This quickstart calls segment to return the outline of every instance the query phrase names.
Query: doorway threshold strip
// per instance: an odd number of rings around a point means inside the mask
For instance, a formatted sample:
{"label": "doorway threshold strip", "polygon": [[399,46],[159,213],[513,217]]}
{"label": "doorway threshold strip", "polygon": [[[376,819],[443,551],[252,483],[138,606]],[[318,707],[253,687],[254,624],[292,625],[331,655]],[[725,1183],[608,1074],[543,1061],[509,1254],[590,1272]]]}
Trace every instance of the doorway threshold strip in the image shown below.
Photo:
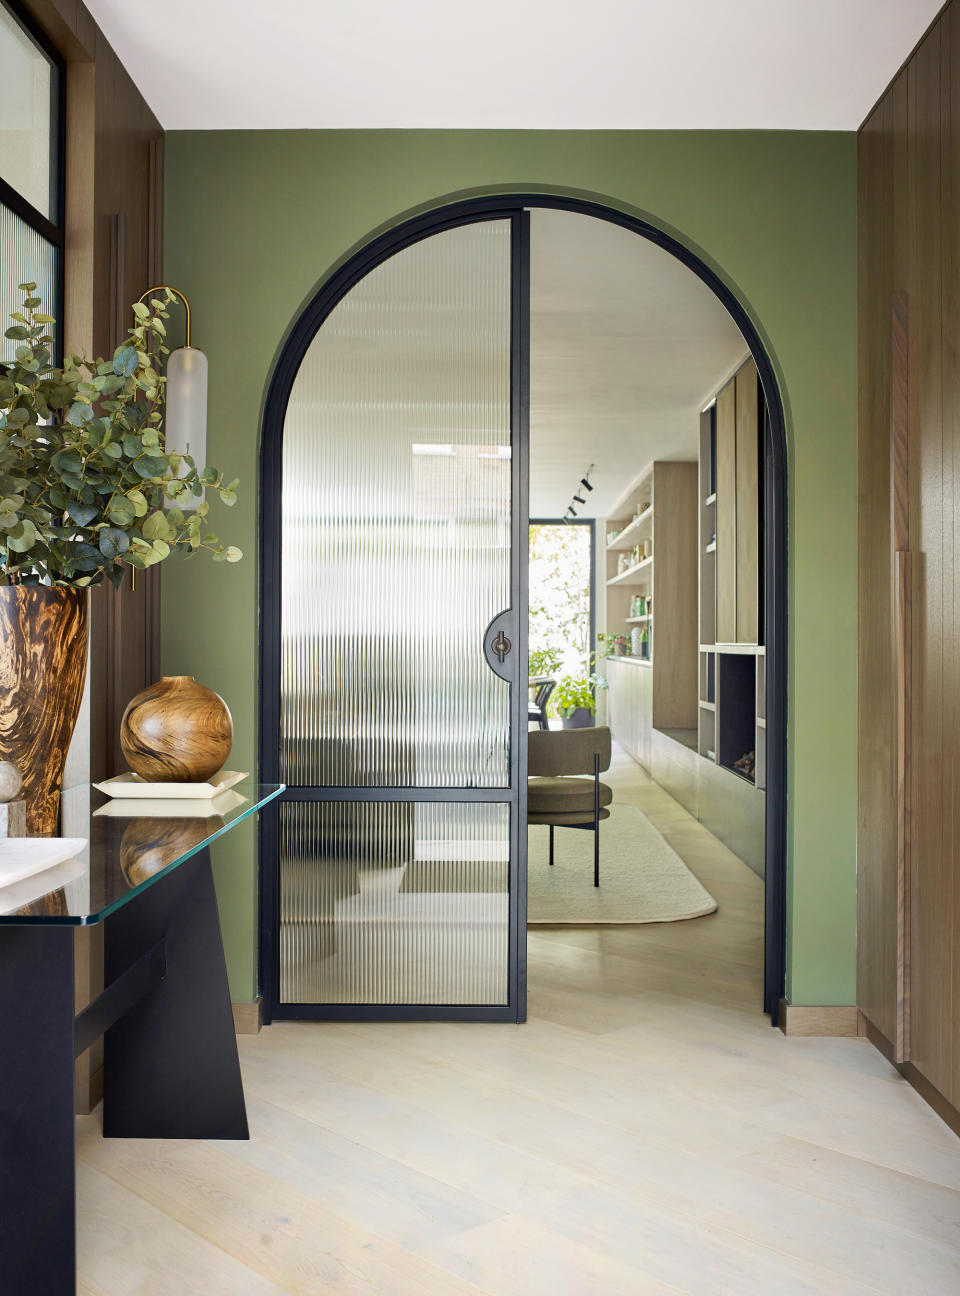
{"label": "doorway threshold strip", "polygon": [[541,825],[530,825],[528,840],[528,924],[635,924],[681,921],[714,913],[719,906],[640,809],[630,805],[613,806],[610,819],[602,823],[600,833],[600,888],[593,887],[593,832],[558,830],[555,835],[555,866],[548,865],[548,827]]}

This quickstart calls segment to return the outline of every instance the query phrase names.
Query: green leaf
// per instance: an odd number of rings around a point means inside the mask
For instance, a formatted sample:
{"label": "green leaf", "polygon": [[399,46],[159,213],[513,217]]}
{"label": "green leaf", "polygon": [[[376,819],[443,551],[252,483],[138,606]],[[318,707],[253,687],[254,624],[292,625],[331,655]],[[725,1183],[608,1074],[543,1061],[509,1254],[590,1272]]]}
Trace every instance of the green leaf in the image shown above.
{"label": "green leaf", "polygon": [[135,373],[138,366],[138,354],[135,348],[129,345],[118,347],[114,354],[113,367],[114,373],[122,377],[128,377]]}
{"label": "green leaf", "polygon": [[67,416],[69,422],[75,425],[81,426],[90,421],[94,416],[94,412],[91,406],[87,403],[80,401],[76,401],[70,407]]}
{"label": "green leaf", "polygon": [[85,526],[95,518],[99,511],[96,507],[90,504],[86,504],[76,501],[69,501],[66,506],[66,510],[71,519],[80,526]]}
{"label": "green leaf", "polygon": [[34,313],[33,318],[35,324],[52,324],[56,323],[56,318],[48,314]]}
{"label": "green leaf", "polygon": [[235,563],[241,560],[243,556],[241,548],[230,546],[225,550],[225,558],[228,563]]}
{"label": "green leaf", "polygon": [[237,501],[237,495],[235,491],[223,489],[220,493],[220,498],[223,504],[231,508]]}
{"label": "green leaf", "polygon": [[145,516],[148,510],[147,500],[142,491],[138,489],[134,489],[127,492],[126,498],[134,505],[135,513],[136,517],[141,517]]}
{"label": "green leaf", "polygon": [[126,552],[130,546],[130,540],[125,531],[114,527],[106,527],[100,530],[98,537],[98,544],[100,552],[109,559],[115,558],[120,554]]}
{"label": "green leaf", "polygon": [[126,496],[116,495],[110,502],[107,512],[108,519],[121,527],[128,527],[134,522],[136,515],[135,505]]}
{"label": "green leaf", "polygon": [[132,308],[135,315],[140,319],[145,319],[149,318],[149,310],[145,303],[139,301],[134,303]]}
{"label": "green leaf", "polygon": [[79,474],[83,468],[83,460],[77,451],[72,449],[64,449],[53,454],[50,461],[54,471],[63,476],[70,474]]}
{"label": "green leaf", "polygon": [[135,434],[130,432],[123,434],[122,443],[124,453],[130,458],[135,458],[141,453],[142,447],[141,438]]}
{"label": "green leaf", "polygon": [[24,292],[29,294],[35,292],[37,287],[36,283],[31,282],[29,283],[22,283],[17,285],[18,291]]}
{"label": "green leaf", "polygon": [[143,538],[150,541],[164,540],[172,538],[170,525],[165,515],[160,509],[146,517],[141,527]]}
{"label": "green leaf", "polygon": [[115,460],[121,458],[123,453],[122,446],[117,441],[111,441],[102,447],[102,453],[111,459]]}
{"label": "green leaf", "polygon": [[15,552],[25,552],[31,549],[38,539],[38,535],[33,523],[28,519],[23,519],[15,529],[7,535],[7,546]]}
{"label": "green leaf", "polygon": [[134,462],[133,466],[138,475],[145,479],[166,476],[169,466],[165,456],[152,456],[144,455]]}
{"label": "green leaf", "polygon": [[25,340],[29,338],[29,329],[23,325],[14,325],[9,327],[5,331],[5,337],[12,340]]}

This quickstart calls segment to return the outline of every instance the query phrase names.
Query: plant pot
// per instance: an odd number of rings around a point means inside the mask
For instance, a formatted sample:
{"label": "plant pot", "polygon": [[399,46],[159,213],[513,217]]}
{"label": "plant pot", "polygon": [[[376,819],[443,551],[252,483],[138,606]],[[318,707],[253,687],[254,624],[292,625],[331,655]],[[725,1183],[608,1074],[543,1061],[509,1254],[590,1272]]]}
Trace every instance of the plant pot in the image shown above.
{"label": "plant pot", "polygon": [[566,729],[593,727],[594,723],[594,713],[590,709],[583,707],[578,707],[569,715],[562,716],[562,726]]}
{"label": "plant pot", "polygon": [[137,695],[128,704],[121,722],[121,749],[132,770],[149,782],[202,782],[223,768],[232,746],[233,728],[229,709],[218,694],[187,676],[167,676]]}
{"label": "plant pot", "polygon": [[60,790],[67,754],[80,707],[85,682],[88,633],[88,592],[84,589],[36,585],[0,586],[0,759],[16,763],[23,778],[28,836],[50,836],[57,832]]}

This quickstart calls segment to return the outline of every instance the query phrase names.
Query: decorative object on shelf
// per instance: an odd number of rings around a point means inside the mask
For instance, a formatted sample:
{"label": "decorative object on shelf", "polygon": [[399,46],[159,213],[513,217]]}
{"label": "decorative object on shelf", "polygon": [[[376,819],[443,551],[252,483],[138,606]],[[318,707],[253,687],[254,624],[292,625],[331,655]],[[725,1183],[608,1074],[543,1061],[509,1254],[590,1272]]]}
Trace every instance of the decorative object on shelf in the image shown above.
{"label": "decorative object on shelf", "polygon": [[162,811],[155,807],[157,802],[208,801],[221,796],[248,777],[247,773],[222,769],[205,782],[168,782],[146,781],[136,773],[127,773],[93,784],[95,788],[113,799],[130,803],[149,800],[151,804],[148,814],[169,813],[166,808]]}
{"label": "decorative object on shelf", "polygon": [[197,683],[191,676],[167,676],[134,697],[127,706],[121,722],[121,749],[132,770],[147,782],[202,782],[221,769],[230,752],[233,739],[232,719],[226,703],[212,690]]}
{"label": "decorative object on shelf", "polygon": [[597,688],[608,688],[607,681],[595,673],[585,678],[564,677],[559,681],[553,697],[564,728],[583,728],[592,726],[596,707],[595,692]]}
{"label": "decorative object on shelf", "polygon": [[639,654],[642,659],[649,659],[649,632],[646,627],[642,627],[640,631],[640,652]]}
{"label": "decorative object on shelf", "polygon": [[133,819],[124,830],[121,842],[121,869],[126,880],[132,886],[137,886],[171,865],[225,826],[224,820],[219,816],[207,817],[150,817]]}
{"label": "decorative object on shelf", "polygon": [[614,655],[619,656],[624,656],[628,654],[628,641],[626,635],[622,634],[617,634],[614,639]]}
{"label": "decorative object on shelf", "polygon": [[[235,503],[237,481],[226,482],[220,472],[166,446],[166,378],[158,372],[167,353],[165,337],[166,302],[156,299],[134,305],[135,326],[110,360],[91,361],[73,353],[60,368],[52,364],[52,317],[43,313],[35,284],[25,283],[23,310],[13,312],[6,337],[17,343],[15,360],[0,376],[0,759],[14,760],[23,774],[29,833],[39,836],[56,830],[57,793],[83,690],[87,645],[87,588],[108,579],[119,588],[125,574],[162,562],[175,549],[185,552],[207,549],[216,561],[236,562],[243,556],[238,548],[223,546],[209,528],[207,502],[196,503],[208,487],[227,505]],[[183,504],[196,504],[188,517]]]}
{"label": "decorative object on shelf", "polygon": [[752,781],[755,777],[755,752],[751,750],[743,755],[734,762],[734,769],[739,773]]}
{"label": "decorative object on shelf", "polygon": [[0,803],[8,803],[14,801],[18,796],[23,786],[23,779],[18,767],[11,761],[0,761]]}
{"label": "decorative object on shelf", "polygon": [[618,575],[622,574],[630,567],[630,556],[626,553],[620,553],[618,560]]}
{"label": "decorative object on shelf", "polygon": [[639,626],[634,626],[631,632],[631,651],[632,655],[638,657],[642,655],[642,632]]}
{"label": "decorative object on shelf", "polygon": [[59,793],[69,745],[80,707],[85,679],[88,630],[88,595],[84,589],[34,584],[0,585],[0,759],[14,763],[22,776],[26,815],[26,831],[33,836],[49,836],[57,831]]}
{"label": "decorative object on shelf", "polygon": [[21,838],[27,836],[26,813],[26,802],[18,798],[23,786],[23,779],[17,766],[10,761],[2,761],[0,765],[0,838]]}

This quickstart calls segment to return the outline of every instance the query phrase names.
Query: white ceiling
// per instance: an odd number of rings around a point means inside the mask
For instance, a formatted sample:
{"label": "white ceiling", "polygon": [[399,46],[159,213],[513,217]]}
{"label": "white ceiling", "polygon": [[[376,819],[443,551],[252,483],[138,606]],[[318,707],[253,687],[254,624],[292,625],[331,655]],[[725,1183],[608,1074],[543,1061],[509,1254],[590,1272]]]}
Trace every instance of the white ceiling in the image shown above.
{"label": "white ceiling", "polygon": [[165,0],[153,8],[123,0],[86,0],[89,8],[166,129],[427,127],[450,128],[665,128],[856,129],[939,9],[943,0],[594,0],[482,0],[275,0],[267,5],[231,0]]}
{"label": "white ceiling", "polygon": [[594,492],[581,492],[588,503],[578,507],[580,517],[603,516],[641,469],[654,458],[694,459],[698,456],[699,410],[748,352],[742,336],[714,294],[681,262],[644,238],[604,220],[562,211],[535,208],[531,214],[531,329],[530,488],[532,517],[559,517],[565,512],[582,473],[593,463]]}

